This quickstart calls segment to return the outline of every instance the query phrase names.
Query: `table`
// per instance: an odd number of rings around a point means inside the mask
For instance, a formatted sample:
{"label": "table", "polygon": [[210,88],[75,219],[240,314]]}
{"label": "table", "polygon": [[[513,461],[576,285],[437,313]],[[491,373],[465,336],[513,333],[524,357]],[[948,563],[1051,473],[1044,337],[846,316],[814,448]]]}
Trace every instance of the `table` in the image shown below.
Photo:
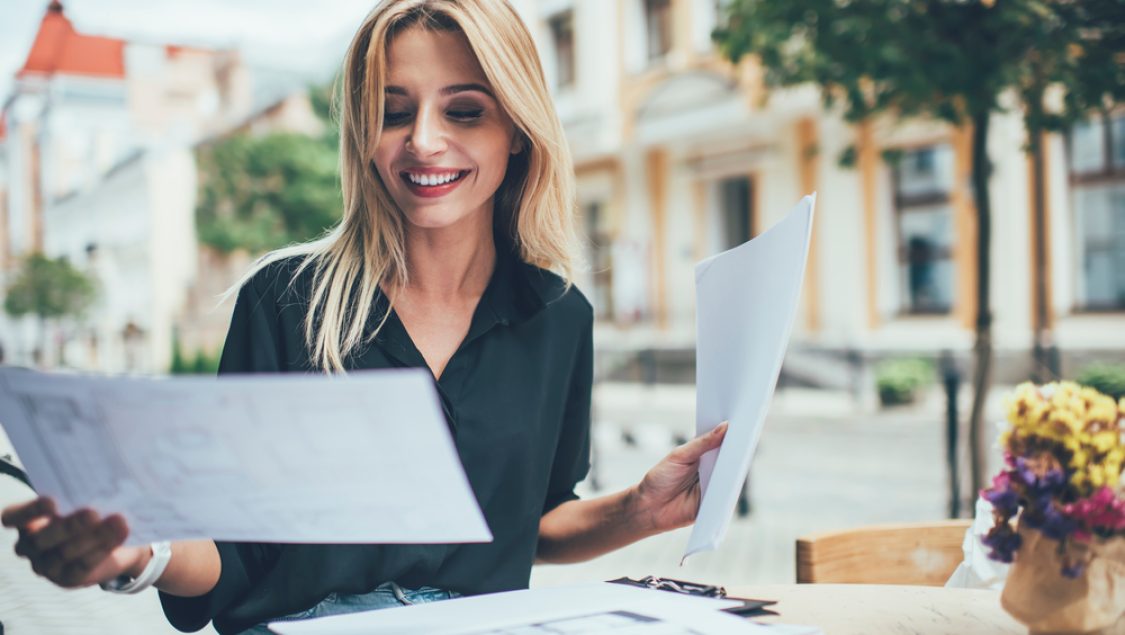
{"label": "table", "polygon": [[1027,635],[1028,630],[1001,609],[998,591],[917,586],[831,584],[802,584],[798,585],[764,585],[727,587],[728,593],[735,597],[778,600],[778,604],[771,607],[779,616],[755,620],[764,623],[786,623],[816,625],[829,635]]}

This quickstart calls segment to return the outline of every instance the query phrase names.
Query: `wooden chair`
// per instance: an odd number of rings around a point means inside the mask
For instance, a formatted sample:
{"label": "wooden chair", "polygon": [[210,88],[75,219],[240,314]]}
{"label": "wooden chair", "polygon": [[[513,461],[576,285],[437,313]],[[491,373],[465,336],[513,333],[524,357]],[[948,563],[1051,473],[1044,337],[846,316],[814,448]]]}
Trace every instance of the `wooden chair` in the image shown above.
{"label": "wooden chair", "polygon": [[799,538],[796,545],[797,583],[845,583],[943,586],[963,558],[962,541],[972,521],[966,519],[935,522],[868,526],[849,530],[820,533]]}

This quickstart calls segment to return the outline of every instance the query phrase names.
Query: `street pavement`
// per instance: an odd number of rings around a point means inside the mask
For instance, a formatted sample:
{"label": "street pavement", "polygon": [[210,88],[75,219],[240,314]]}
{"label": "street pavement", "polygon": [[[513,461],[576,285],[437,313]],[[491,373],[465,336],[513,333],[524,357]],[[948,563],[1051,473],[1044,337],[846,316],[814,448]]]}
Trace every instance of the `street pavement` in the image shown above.
{"label": "street pavement", "polygon": [[[719,550],[694,556],[681,568],[680,562],[690,529],[685,529],[654,537],[590,562],[573,565],[537,565],[532,573],[533,588],[633,576],[655,575],[729,585],[795,581],[795,538],[808,533],[876,523],[933,520],[946,516],[947,488],[942,396],[932,393],[920,405],[866,413],[844,393],[787,389],[776,394],[751,472],[752,514],[735,518]],[[579,486],[581,496],[617,491],[634,483],[681,439],[691,436],[694,425],[694,392],[691,386],[651,386],[604,383],[596,388],[594,438],[596,475]],[[0,617],[6,635],[122,633],[175,634],[163,619],[155,592],[120,597],[92,589],[64,592],[35,577],[26,563],[13,555],[14,531],[0,531]],[[28,498],[30,492],[9,478],[0,482],[0,506]],[[1002,389],[995,389],[987,411],[989,421],[999,420]],[[0,432],[0,455],[8,451],[7,439]]]}

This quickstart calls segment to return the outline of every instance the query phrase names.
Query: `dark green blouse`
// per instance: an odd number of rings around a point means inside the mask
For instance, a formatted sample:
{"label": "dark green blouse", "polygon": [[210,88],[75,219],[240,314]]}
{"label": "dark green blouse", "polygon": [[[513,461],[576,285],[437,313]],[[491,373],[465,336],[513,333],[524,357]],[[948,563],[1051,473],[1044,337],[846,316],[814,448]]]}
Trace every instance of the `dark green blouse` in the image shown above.
{"label": "dark green blouse", "polygon": [[[561,503],[576,498],[573,489],[589,470],[589,431],[592,378],[592,309],[577,288],[567,288],[558,276],[521,262],[514,254],[499,248],[496,269],[473,315],[468,335],[449,361],[437,385],[460,458],[495,540],[486,544],[424,545],[342,545],[217,543],[223,568],[217,586],[207,595],[188,599],[160,593],[164,611],[172,625],[183,631],[196,631],[212,620],[219,633],[233,633],[274,618],[308,609],[330,593],[363,594],[390,580],[410,588],[427,585],[471,595],[526,588],[535,555],[540,517]],[[313,372],[302,332],[312,276],[307,270],[293,281],[296,258],[269,265],[245,285],[239,294],[222,357],[219,373]],[[349,368],[425,367],[425,362],[393,311],[375,341],[350,359]],[[386,309],[382,298],[371,311],[370,329]]]}

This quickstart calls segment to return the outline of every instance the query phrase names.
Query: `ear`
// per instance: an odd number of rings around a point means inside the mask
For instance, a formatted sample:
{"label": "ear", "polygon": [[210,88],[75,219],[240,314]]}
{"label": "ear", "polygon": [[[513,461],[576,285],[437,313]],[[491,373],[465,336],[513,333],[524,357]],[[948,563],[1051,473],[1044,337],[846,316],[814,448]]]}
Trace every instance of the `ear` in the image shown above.
{"label": "ear", "polygon": [[510,152],[511,155],[517,155],[523,152],[527,144],[523,133],[518,130],[516,130],[511,143]]}

